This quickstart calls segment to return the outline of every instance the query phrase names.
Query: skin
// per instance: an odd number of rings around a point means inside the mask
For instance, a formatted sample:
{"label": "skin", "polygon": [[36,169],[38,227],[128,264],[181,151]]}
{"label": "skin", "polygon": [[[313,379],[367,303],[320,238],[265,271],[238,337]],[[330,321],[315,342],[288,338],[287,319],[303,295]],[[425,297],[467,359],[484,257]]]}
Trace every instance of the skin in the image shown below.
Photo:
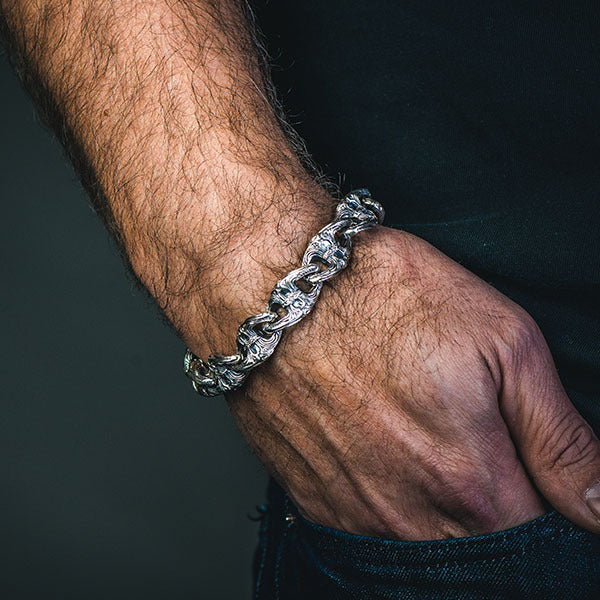
{"label": "skin", "polygon": [[[538,516],[550,505],[583,527],[600,533],[600,525],[586,500],[586,492],[600,480],[600,443],[564,393],[542,333],[523,309],[421,239],[401,231],[381,227],[357,235],[350,267],[326,285],[313,313],[285,334],[273,358],[253,373],[244,388],[226,397],[234,419],[251,447],[310,520],[350,532],[410,540],[474,535],[508,528]],[[233,352],[237,326],[249,315],[262,311],[275,282],[298,264],[310,237],[332,218],[333,200],[328,187],[281,116],[270,87],[260,47],[242,4],[234,1],[116,0],[109,3],[78,0],[0,0],[0,19],[15,66],[75,164],[97,210],[115,236],[129,265],[186,343],[198,356]]]}

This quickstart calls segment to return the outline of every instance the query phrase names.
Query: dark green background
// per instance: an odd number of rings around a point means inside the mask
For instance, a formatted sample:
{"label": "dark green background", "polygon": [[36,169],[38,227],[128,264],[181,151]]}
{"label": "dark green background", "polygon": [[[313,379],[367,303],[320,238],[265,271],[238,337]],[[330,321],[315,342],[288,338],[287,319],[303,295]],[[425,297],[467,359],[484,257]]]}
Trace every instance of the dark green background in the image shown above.
{"label": "dark green background", "polygon": [[265,475],[235,428],[222,398],[204,399],[194,394],[182,371],[183,343],[160,321],[154,308],[128,277],[115,248],[93,211],[58,143],[44,127],[2,53],[0,59],[0,193],[2,212],[0,227],[2,293],[0,297],[2,343],[0,361],[1,376],[0,461],[2,471],[0,497],[0,599],[51,598],[235,599],[249,597],[251,558],[258,526],[245,516],[264,500]]}

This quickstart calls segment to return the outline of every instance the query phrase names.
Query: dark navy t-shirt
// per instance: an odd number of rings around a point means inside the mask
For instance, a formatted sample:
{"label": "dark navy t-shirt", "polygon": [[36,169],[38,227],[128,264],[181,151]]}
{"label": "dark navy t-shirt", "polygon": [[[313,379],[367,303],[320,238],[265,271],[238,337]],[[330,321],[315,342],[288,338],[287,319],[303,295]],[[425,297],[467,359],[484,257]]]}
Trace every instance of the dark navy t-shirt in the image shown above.
{"label": "dark navy t-shirt", "polygon": [[317,162],[329,175],[343,177],[343,190],[366,186],[387,210],[386,222],[419,235],[523,306],[536,320],[545,335],[570,398],[598,432],[600,427],[600,8],[598,1],[567,2],[520,2],[421,0],[304,0],[297,2],[256,0],[254,6],[276,68],[273,74],[283,105]]}

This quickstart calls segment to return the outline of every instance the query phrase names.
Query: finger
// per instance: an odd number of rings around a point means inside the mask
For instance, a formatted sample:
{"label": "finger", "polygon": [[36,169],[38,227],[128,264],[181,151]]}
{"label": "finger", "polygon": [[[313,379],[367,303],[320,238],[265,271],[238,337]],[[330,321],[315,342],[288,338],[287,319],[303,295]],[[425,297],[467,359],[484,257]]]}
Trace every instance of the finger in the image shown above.
{"label": "finger", "polygon": [[558,511],[575,523],[600,534],[600,442],[589,425],[580,415],[570,401],[561,383],[550,352],[540,331],[536,327],[529,331],[526,340],[521,342],[517,352],[513,351],[511,365],[512,374],[503,378],[504,385],[501,400],[501,410],[526,468],[540,492]]}

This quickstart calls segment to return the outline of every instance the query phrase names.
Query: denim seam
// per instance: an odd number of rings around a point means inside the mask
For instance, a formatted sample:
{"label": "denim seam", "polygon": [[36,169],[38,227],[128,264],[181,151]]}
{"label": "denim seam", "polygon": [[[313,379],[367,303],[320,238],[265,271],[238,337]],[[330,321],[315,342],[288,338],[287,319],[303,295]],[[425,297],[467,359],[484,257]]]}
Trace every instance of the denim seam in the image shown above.
{"label": "denim seam", "polygon": [[261,538],[259,544],[261,555],[260,563],[255,585],[255,592],[254,596],[255,600],[259,600],[260,589],[262,581],[262,577],[266,561],[267,548],[268,544],[268,531],[270,515],[268,509],[263,516],[263,522],[261,522],[260,533]]}
{"label": "denim seam", "polygon": [[317,568],[326,575],[328,579],[332,581],[339,586],[339,588],[351,594],[352,590],[337,576],[321,561],[320,561],[311,548],[307,548],[307,551],[310,556],[312,556],[313,561],[317,564]]}
{"label": "denim seam", "polygon": [[[329,580],[336,584],[341,589],[347,592],[357,592],[355,588],[351,588],[346,584],[317,558],[312,551],[309,551],[318,567],[319,571],[325,575]],[[516,552],[486,559],[480,559],[487,564],[489,564],[496,562],[502,562],[508,559],[522,557],[526,554],[522,548],[520,552]],[[427,569],[438,567],[461,567],[464,563],[457,561],[446,561],[448,562],[431,565],[427,565]],[[481,561],[477,560],[469,563],[472,564]],[[410,568],[409,564],[404,566]]]}
{"label": "denim seam", "polygon": [[[524,540],[521,545],[519,551],[507,551],[496,556],[487,556],[482,558],[476,557],[469,558],[459,561],[450,559],[431,563],[426,562],[420,565],[411,564],[409,560],[396,563],[395,565],[391,566],[379,563],[370,563],[354,559],[354,562],[358,568],[386,568],[396,568],[404,565],[409,566],[414,569],[421,568],[437,568],[452,565],[456,566],[477,563],[483,563],[497,561],[509,557],[523,556],[527,551],[543,542],[550,542],[557,538],[564,538],[565,527],[554,532],[529,540]],[[315,555],[310,545],[303,540],[302,544],[306,549],[310,550],[310,554]],[[498,545],[501,540],[495,540],[489,553],[493,552],[493,547]],[[504,537],[501,541],[505,541]]]}
{"label": "denim seam", "polygon": [[[435,546],[439,542],[446,543],[459,544],[462,546],[470,546],[484,542],[493,546],[499,543],[506,543],[508,538],[521,536],[524,531],[528,532],[532,529],[539,529],[540,525],[544,524],[549,520],[555,517],[557,513],[554,511],[527,523],[516,527],[508,531],[493,533],[494,539],[482,539],[488,536],[477,536],[473,537],[457,538],[450,540],[417,541],[416,544],[431,544],[432,549],[436,550]],[[321,535],[320,529],[327,529],[324,526],[312,523],[300,516],[306,528],[310,531],[315,531],[317,535]],[[390,540],[382,538],[365,538],[374,542],[392,545],[399,543],[395,540]],[[345,532],[335,530],[335,536],[343,539],[346,536],[350,536],[350,542],[354,543],[355,534],[349,534]],[[554,533],[564,533],[565,529],[563,524],[560,530]],[[568,526],[571,531],[576,532],[576,529],[572,526]],[[543,532],[537,531],[537,537]],[[361,539],[362,536],[355,536]],[[328,533],[324,535],[332,535]]]}
{"label": "denim seam", "polygon": [[[274,586],[275,600],[279,600],[279,586],[280,564],[289,530],[292,523],[287,521],[283,531],[280,542],[278,546],[276,557],[275,566]],[[286,495],[284,506],[284,515],[288,515],[290,502]]]}

